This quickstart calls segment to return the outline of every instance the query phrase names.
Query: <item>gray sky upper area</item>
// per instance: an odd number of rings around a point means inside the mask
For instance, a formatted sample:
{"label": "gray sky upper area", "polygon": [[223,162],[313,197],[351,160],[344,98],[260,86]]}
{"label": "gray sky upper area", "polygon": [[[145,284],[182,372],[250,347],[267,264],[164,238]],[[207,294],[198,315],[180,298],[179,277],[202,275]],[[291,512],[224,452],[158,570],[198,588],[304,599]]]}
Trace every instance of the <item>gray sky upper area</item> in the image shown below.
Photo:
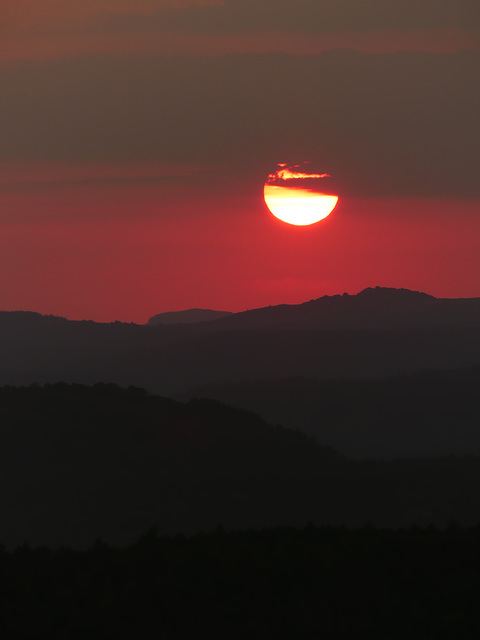
{"label": "gray sky upper area", "polygon": [[184,30],[206,32],[246,32],[276,29],[287,31],[325,32],[350,30],[357,31],[370,31],[386,29],[423,29],[455,27],[478,30],[480,26],[480,3],[476,0],[301,0],[294,1],[275,0],[225,0],[224,4],[205,7],[190,7],[179,10],[161,10],[152,15],[130,14],[104,16],[90,23],[100,29],[171,30]]}
{"label": "gray sky upper area", "polygon": [[[185,2],[158,0],[144,0],[120,2],[105,0],[95,3],[90,0],[77,0],[62,4],[54,0],[45,0],[41,3],[37,0],[25,0],[16,0],[6,9],[7,23],[21,25],[22,21],[26,21],[32,34],[38,31],[48,33],[111,33],[157,31],[185,31],[209,33],[220,32],[252,32],[269,30],[298,31],[321,33],[344,31],[357,31],[427,29],[457,28],[478,31],[480,27],[480,3],[476,0],[254,0],[226,0],[214,2]],[[27,13],[33,10],[37,19],[29,21]]]}
{"label": "gray sky upper area", "polygon": [[343,194],[377,196],[480,196],[479,166],[480,144],[478,117],[480,110],[480,50],[447,54],[406,53],[369,55],[348,51],[327,52],[316,56],[291,56],[284,54],[238,54],[216,57],[170,58],[163,57],[125,58],[94,56],[17,63],[0,71],[0,161],[132,163],[149,161],[221,167],[224,173],[234,175],[267,174],[279,161],[315,160],[322,170],[334,175]]}

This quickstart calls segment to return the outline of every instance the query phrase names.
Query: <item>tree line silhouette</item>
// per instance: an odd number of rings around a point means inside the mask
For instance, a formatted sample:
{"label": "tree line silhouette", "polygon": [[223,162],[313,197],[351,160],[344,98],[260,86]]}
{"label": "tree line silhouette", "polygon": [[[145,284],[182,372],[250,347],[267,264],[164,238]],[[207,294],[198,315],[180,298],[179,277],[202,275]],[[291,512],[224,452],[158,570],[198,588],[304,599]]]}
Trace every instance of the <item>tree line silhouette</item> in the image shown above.
{"label": "tree line silhouette", "polygon": [[432,527],[393,531],[368,527],[352,531],[342,528],[306,526],[302,529],[282,528],[228,532],[221,529],[192,536],[160,536],[152,529],[129,547],[114,547],[99,540],[87,550],[33,548],[23,545],[10,552],[0,551],[0,631],[5,638],[20,639],[46,638],[161,638],[166,640],[200,638],[262,639],[361,638],[477,638],[480,631],[479,591],[480,587],[480,527],[462,529],[452,523],[445,531]]}

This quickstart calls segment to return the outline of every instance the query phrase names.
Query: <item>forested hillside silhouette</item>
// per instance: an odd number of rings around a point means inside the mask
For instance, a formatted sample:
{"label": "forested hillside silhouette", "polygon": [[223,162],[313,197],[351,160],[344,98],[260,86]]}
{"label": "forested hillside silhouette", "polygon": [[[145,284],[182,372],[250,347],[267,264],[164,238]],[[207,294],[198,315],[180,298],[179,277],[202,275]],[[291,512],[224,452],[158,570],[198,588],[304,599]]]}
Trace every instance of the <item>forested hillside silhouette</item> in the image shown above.
{"label": "forested hillside silhouette", "polygon": [[279,422],[287,427],[297,428],[349,456],[361,458],[378,457],[463,455],[470,454],[480,455],[480,366],[456,370],[431,371],[370,380],[333,380],[325,381],[309,378],[291,378],[241,382],[219,385],[203,385],[179,395],[184,400],[194,397],[207,397],[255,412],[270,422]]}
{"label": "forested hillside silhouette", "polygon": [[428,369],[445,369],[478,365],[480,361],[480,299],[440,300],[422,293],[387,289],[369,289],[355,296],[330,296],[299,305],[283,305],[234,314],[220,319],[196,323],[149,326],[119,323],[103,324],[87,321],[76,322],[32,313],[0,312],[0,384],[19,384],[69,382],[88,384],[103,382],[140,386],[163,395],[178,393],[199,385],[285,377],[315,377],[321,379],[379,377]]}
{"label": "forested hillside silhouette", "polygon": [[88,546],[99,536],[110,543],[126,544],[153,525],[162,533],[194,533],[221,525],[227,530],[282,525],[301,527],[308,522],[356,527],[369,523],[379,526],[406,527],[415,524],[445,526],[452,518],[464,525],[473,525],[479,522],[480,459],[474,457],[381,461],[352,461],[299,432],[268,424],[254,414],[205,399],[182,404],[135,388],[122,389],[114,385],[87,386],[62,384],[23,388],[7,387],[0,389],[0,474],[0,502],[2,509],[0,540],[10,547],[26,541],[33,544]]}
{"label": "forested hillside silhouette", "polygon": [[464,530],[452,526],[443,532],[434,528],[397,531],[379,530],[370,527],[355,531],[337,528],[316,528],[310,524],[301,530],[279,528],[260,531],[227,532],[222,529],[188,538],[183,536],[163,537],[151,531],[126,548],[116,548],[99,541],[86,551],[20,547],[12,553],[0,552],[0,631],[2,637],[26,640],[42,637],[82,639],[163,638],[181,640],[195,638],[227,638],[237,640],[272,638],[290,640],[372,638],[477,638],[480,625],[478,594],[480,588],[479,527]]}

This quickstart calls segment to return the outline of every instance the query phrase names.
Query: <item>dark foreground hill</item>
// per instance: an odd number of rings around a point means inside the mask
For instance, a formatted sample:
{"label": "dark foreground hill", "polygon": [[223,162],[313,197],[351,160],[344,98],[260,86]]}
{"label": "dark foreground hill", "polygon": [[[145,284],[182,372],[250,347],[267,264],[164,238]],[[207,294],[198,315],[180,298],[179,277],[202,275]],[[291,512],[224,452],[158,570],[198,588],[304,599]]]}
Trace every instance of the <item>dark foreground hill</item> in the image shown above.
{"label": "dark foreground hill", "polygon": [[234,314],[219,319],[191,324],[174,324],[153,326],[115,323],[76,322],[24,312],[0,313],[0,384],[26,384],[64,381],[91,384],[99,381],[140,386],[163,395],[171,395],[199,385],[285,377],[315,377],[320,379],[377,377],[421,370],[455,368],[480,364],[480,299],[442,300],[421,293],[388,289],[369,289],[355,296],[330,296],[298,305],[283,305]]}
{"label": "dark foreground hill", "polygon": [[478,596],[480,589],[480,530],[472,529],[387,531],[368,528],[356,531],[308,526],[302,530],[278,529],[229,533],[222,530],[192,537],[156,537],[153,531],[128,548],[115,548],[98,542],[87,551],[18,548],[14,553],[0,553],[0,635],[21,640],[44,638],[101,639],[162,638],[176,640],[199,638],[245,640],[274,638],[281,640],[339,640],[386,638],[393,640],[411,638],[457,640],[478,638],[480,627]]}
{"label": "dark foreground hill", "polygon": [[253,414],[205,400],[183,404],[147,394],[139,389],[124,390],[111,385],[98,385],[92,388],[62,384],[44,387],[0,389],[0,502],[2,509],[0,540],[10,546],[22,543],[85,546],[100,537],[112,543],[128,543],[154,524],[161,533],[191,533],[215,528],[219,524],[228,529],[284,525],[300,527],[307,523],[358,526],[368,523],[392,527],[434,524],[444,526],[452,518],[466,525],[480,522],[480,459],[473,457],[424,460],[369,461],[355,462],[342,457],[299,432],[268,424]]}
{"label": "dark foreground hill", "polygon": [[219,385],[204,385],[181,394],[179,398],[185,400],[195,397],[206,397],[257,413],[266,420],[300,430],[317,438],[320,443],[330,446],[349,456],[356,458],[459,455],[480,455],[480,366],[465,369],[407,374],[376,380],[335,380],[325,381],[308,378],[292,378],[242,382]]}

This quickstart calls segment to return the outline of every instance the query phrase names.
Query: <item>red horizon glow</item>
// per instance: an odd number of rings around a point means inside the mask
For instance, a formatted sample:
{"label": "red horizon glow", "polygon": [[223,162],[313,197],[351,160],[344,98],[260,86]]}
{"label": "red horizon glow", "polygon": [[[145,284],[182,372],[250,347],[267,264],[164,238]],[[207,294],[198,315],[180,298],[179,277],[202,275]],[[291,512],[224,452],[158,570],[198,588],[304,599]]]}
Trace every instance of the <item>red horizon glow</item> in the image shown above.
{"label": "red horizon glow", "polygon": [[[296,5],[215,0],[17,0],[3,4],[0,60],[2,145],[0,151],[0,309],[36,311],[76,319],[143,322],[159,312],[198,307],[236,311],[273,304],[298,303],[327,294],[352,293],[377,285],[420,290],[441,297],[480,297],[480,272],[478,268],[479,190],[476,168],[477,86],[472,82],[478,63],[479,31],[470,19],[468,3],[431,11],[431,0],[423,0],[412,13],[400,3],[385,13],[377,10],[381,0],[352,13],[351,2],[308,3],[308,11],[299,13]],[[268,213],[264,180],[278,160],[317,158],[319,165],[280,163],[267,180],[272,192],[297,187],[291,197],[273,201],[296,214],[288,225]],[[320,224],[300,225],[297,212],[315,202],[322,211]],[[331,204],[336,204],[334,215],[325,215]]]}
{"label": "red horizon glow", "polygon": [[284,224],[267,213],[259,184],[255,189],[237,184],[174,183],[88,183],[30,187],[0,192],[1,231],[0,252],[3,277],[0,281],[0,309],[5,310],[28,310],[80,320],[141,322],[158,313],[196,307],[236,311],[284,303],[295,304],[325,295],[356,293],[369,286],[388,286],[422,291],[438,297],[480,297],[480,273],[478,269],[479,203],[474,200],[423,198],[342,198],[335,212],[319,225],[299,227]]}

